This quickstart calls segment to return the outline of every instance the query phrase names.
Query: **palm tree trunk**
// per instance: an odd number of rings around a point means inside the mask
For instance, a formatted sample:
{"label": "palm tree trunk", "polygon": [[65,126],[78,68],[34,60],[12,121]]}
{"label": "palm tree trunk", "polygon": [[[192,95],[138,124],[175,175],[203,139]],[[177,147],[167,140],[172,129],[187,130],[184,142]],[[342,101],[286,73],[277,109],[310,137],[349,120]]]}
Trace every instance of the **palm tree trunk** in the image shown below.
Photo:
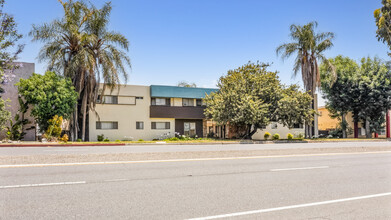
{"label": "palm tree trunk", "polygon": [[76,141],[78,138],[78,105],[76,102],[75,112],[74,110],[73,117],[73,130],[72,128],[73,132],[73,141]]}
{"label": "palm tree trunk", "polygon": [[87,93],[86,89],[84,91],[82,103],[82,106],[81,107],[83,112],[82,125],[82,140],[85,141],[85,137],[86,123],[86,118],[87,102]]}

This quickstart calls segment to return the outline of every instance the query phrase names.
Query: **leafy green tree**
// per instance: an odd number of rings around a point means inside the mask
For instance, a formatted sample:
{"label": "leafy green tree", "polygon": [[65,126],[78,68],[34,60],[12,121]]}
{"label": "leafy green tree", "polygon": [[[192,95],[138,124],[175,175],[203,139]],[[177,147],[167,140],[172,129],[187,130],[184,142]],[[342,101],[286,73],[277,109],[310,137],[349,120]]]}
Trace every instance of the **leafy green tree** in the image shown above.
{"label": "leafy green tree", "polygon": [[391,1],[387,0],[382,0],[381,3],[382,3],[382,7],[374,11],[374,15],[377,28],[376,34],[379,41],[383,41],[382,42],[387,44],[390,50],[391,48],[391,34],[390,36],[391,30]]}
{"label": "leafy green tree", "polygon": [[279,122],[285,126],[289,128],[293,128],[295,124],[304,124],[313,120],[313,116],[315,112],[311,107],[312,97],[307,93],[300,91],[299,86],[295,85],[292,85],[287,88],[282,90],[282,98],[278,102],[278,107],[276,110],[276,115]]}
{"label": "leafy green tree", "polygon": [[[330,71],[326,65],[321,65],[322,81],[323,81],[322,88],[327,107],[330,111],[332,116],[337,117],[342,119],[340,126],[343,132],[343,137],[346,137],[346,133],[347,125],[345,117],[347,112],[352,112],[355,125],[356,130],[358,122],[362,122],[365,126],[367,138],[370,138],[372,132],[378,132],[383,128],[384,118],[384,113],[390,106],[390,102],[388,98],[391,96],[391,85],[390,81],[391,77],[390,71],[385,64],[381,62],[378,58],[363,58],[359,66],[354,60],[342,56],[338,56],[329,60],[334,66],[336,73],[336,79],[330,78]],[[331,80],[335,83],[329,84]]]}
{"label": "leafy green tree", "polygon": [[181,81],[179,82],[178,82],[177,86],[182,87],[196,88],[198,86],[194,83],[189,83],[185,81]]}
{"label": "leafy green tree", "polygon": [[[205,115],[220,124],[227,124],[240,127],[245,127],[247,131],[245,137],[251,139],[258,129],[268,125],[273,121],[279,121],[289,126],[293,126],[293,123],[299,123],[305,120],[310,113],[301,111],[301,107],[308,103],[303,103],[301,97],[305,96],[307,102],[312,100],[310,95],[299,92],[297,86],[292,86],[285,90],[281,84],[276,72],[267,71],[267,64],[250,62],[234,70],[229,70],[226,76],[220,77],[218,84],[219,91],[206,96],[205,100],[207,105],[205,111]],[[298,108],[300,110],[293,112],[288,111],[289,108],[294,109]],[[297,104],[299,106],[290,106]],[[309,104],[307,109],[310,109]]]}
{"label": "leafy green tree", "polygon": [[[277,55],[281,55],[282,59],[288,58],[295,54],[296,54],[295,63],[293,69],[295,77],[301,70],[301,74],[305,90],[314,98],[316,90],[320,85],[320,75],[318,61],[329,63],[323,53],[325,51],[333,46],[334,33],[330,32],[324,32],[316,33],[314,29],[318,26],[317,22],[311,22],[303,26],[294,24],[290,26],[290,36],[293,42],[280,45],[276,50]],[[306,127],[306,137],[312,137],[312,130],[308,120]]]}
{"label": "leafy green tree", "polygon": [[11,112],[6,109],[7,105],[7,102],[0,98],[0,130],[4,130],[5,128],[5,126],[9,120],[11,116]]}
{"label": "leafy green tree", "polygon": [[31,115],[35,117],[35,119],[38,124],[41,131],[47,130],[48,126],[48,121],[56,115],[61,116],[65,119],[70,119],[72,113],[77,102],[77,93],[74,88],[70,79],[64,78],[55,74],[54,72],[46,72],[45,75],[33,74],[29,79],[20,79],[20,83],[17,83],[19,94],[25,99],[26,103],[32,105]]}
{"label": "leafy green tree", "polygon": [[17,32],[17,25],[13,16],[8,14],[3,11],[5,2],[5,0],[0,0],[0,25],[1,23],[0,30],[0,96],[4,91],[1,86],[3,83],[10,79],[10,75],[12,71],[16,67],[13,62],[13,61],[17,59],[18,54],[22,52],[24,45],[20,44],[17,44],[17,41],[21,39],[22,35]]}
{"label": "leafy green tree", "polygon": [[360,115],[361,118],[365,123],[366,132],[367,138],[371,138],[371,133],[374,132],[378,133],[383,127],[384,119],[384,114],[386,111],[386,109],[390,107],[390,102],[388,97],[391,97],[391,73],[387,66],[383,63],[376,57],[372,59],[368,57],[366,58],[362,58],[361,62],[360,71],[360,79],[361,80],[357,81],[360,93],[360,99],[363,104],[361,108]]}
{"label": "leafy green tree", "polygon": [[71,122],[72,140],[76,140],[80,137],[85,141],[86,119],[90,110],[94,110],[101,80],[103,80],[103,93],[106,88],[114,89],[120,82],[120,75],[127,79],[126,67],[130,67],[130,60],[126,53],[128,51],[129,43],[125,37],[117,32],[108,30],[109,21],[112,8],[110,2],[104,4],[103,8],[99,9],[92,5],[88,5],[82,1],[74,1],[70,0],[66,2],[59,0],[63,7],[64,11],[64,17],[42,25],[34,26],[30,34],[33,38],[33,41],[38,41],[44,43],[39,55],[39,60],[48,62],[48,70],[54,70],[71,79],[74,86],[79,95],[77,107],[73,113]]}
{"label": "leafy green tree", "polygon": [[[354,86],[355,82],[354,77],[358,74],[359,66],[355,61],[347,57],[339,56],[329,59],[329,62],[334,66],[334,70],[330,70],[329,65],[323,63],[320,68],[321,80],[321,88],[323,97],[326,101],[326,107],[329,111],[332,118],[337,118],[341,121],[340,126],[342,133],[342,137],[345,138],[347,137],[348,124],[346,120],[346,116],[348,112],[352,111],[354,107],[352,104],[356,104],[357,100],[356,98]],[[335,72],[335,76],[333,76],[333,71]]]}

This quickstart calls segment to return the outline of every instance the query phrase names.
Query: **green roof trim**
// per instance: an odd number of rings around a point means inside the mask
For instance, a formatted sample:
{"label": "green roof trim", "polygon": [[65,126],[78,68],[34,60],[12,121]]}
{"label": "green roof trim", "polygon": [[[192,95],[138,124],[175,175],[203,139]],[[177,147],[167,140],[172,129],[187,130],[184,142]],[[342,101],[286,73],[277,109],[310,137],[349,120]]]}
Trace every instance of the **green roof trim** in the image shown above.
{"label": "green roof trim", "polygon": [[187,87],[169,86],[155,85],[151,85],[150,88],[151,93],[151,97],[173,98],[189,98],[200,99],[204,98],[206,94],[210,94],[212,92],[217,92],[218,90],[219,89],[205,88],[193,88]]}

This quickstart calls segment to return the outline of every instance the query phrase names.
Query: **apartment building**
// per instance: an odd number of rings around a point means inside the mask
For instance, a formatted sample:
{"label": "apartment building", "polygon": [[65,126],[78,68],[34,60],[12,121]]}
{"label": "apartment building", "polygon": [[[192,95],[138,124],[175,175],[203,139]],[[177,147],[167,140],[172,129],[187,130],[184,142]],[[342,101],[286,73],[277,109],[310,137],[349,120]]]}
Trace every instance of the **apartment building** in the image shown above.
{"label": "apartment building", "polygon": [[[141,139],[146,140],[163,139],[179,135],[203,137],[211,136],[219,138],[233,138],[238,136],[233,127],[226,125],[221,126],[211,120],[206,120],[204,115],[205,103],[202,101],[206,94],[218,91],[217,89],[207,88],[194,88],[171,86],[153,85],[149,86],[127,85],[121,85],[118,90],[112,91],[106,90],[103,96],[98,98],[97,104],[94,112],[89,112],[89,141],[96,141],[99,134],[111,140],[137,140]],[[296,128],[290,129],[278,123],[273,123],[267,127],[261,129],[254,135],[254,139],[263,139],[263,134],[267,131],[272,134],[279,133],[284,139],[288,133],[297,134],[304,133],[303,127],[299,126]]]}
{"label": "apartment building", "polygon": [[145,140],[162,139],[175,136],[175,134],[203,137],[206,136],[204,129],[206,122],[204,114],[205,104],[202,100],[206,95],[218,90],[209,88],[192,88],[172,86],[150,85],[152,86],[121,85],[118,90],[111,92],[106,90],[104,96],[99,98],[94,112],[90,112],[89,117],[89,137],[90,141],[96,141],[98,135],[103,135],[111,140],[137,140],[141,139]]}

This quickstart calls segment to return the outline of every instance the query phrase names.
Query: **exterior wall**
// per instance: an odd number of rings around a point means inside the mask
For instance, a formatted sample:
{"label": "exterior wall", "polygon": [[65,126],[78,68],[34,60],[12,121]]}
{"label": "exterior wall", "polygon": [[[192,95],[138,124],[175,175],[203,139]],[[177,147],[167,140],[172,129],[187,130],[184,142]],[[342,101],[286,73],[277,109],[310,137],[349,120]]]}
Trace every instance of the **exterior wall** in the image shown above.
{"label": "exterior wall", "polygon": [[[4,90],[4,94],[1,94],[3,100],[10,100],[9,106],[10,105],[7,109],[11,112],[12,120],[19,109],[18,92],[17,86],[14,85],[19,82],[21,78],[26,79],[30,77],[35,71],[35,63],[15,62],[20,68],[15,69],[13,73],[14,77],[11,82],[1,85]],[[34,141],[36,137],[36,129],[29,130],[25,130],[26,134],[23,140],[26,141]],[[31,108],[25,115],[25,118],[34,123],[34,118],[29,115]],[[5,131],[0,131],[0,140],[5,139]],[[30,127],[32,124],[26,125]]]}
{"label": "exterior wall", "polygon": [[276,134],[277,132],[280,136],[280,139],[287,139],[288,132],[294,135],[294,137],[295,137],[300,134],[303,134],[304,137],[304,131],[305,132],[304,128],[296,128],[290,129],[287,127],[286,127],[279,123],[275,123],[277,124],[277,128],[276,129],[272,129],[272,126],[274,122],[266,127],[266,129],[258,129],[258,131],[253,135],[253,139],[256,140],[262,140],[264,139],[264,135],[267,131],[268,132],[272,135]]}
{"label": "exterior wall", "polygon": [[[149,140],[163,138],[167,136],[174,136],[175,132],[175,119],[171,118],[150,118],[149,112],[149,108],[151,104],[150,90],[149,86],[122,85],[119,91],[113,91],[112,95],[116,95],[119,94],[119,101],[121,96],[132,96],[143,97],[143,99],[137,99],[135,104],[97,104],[95,109],[97,114],[90,112],[89,117],[89,133],[90,141],[97,141],[97,135],[105,134],[103,135],[111,140],[140,140],[138,139]],[[114,121],[118,122],[118,129],[106,130],[96,129],[96,121],[100,120],[101,121]],[[158,130],[151,130],[151,122],[170,122],[170,129]],[[144,123],[144,129],[140,130],[136,129],[136,122],[143,121]],[[106,95],[110,95],[110,91],[106,91]]]}
{"label": "exterior wall", "polygon": [[338,119],[334,119],[330,117],[329,112],[325,107],[321,107],[318,109],[318,113],[320,114],[318,117],[318,124],[319,130],[331,130],[335,129],[338,123]]}

